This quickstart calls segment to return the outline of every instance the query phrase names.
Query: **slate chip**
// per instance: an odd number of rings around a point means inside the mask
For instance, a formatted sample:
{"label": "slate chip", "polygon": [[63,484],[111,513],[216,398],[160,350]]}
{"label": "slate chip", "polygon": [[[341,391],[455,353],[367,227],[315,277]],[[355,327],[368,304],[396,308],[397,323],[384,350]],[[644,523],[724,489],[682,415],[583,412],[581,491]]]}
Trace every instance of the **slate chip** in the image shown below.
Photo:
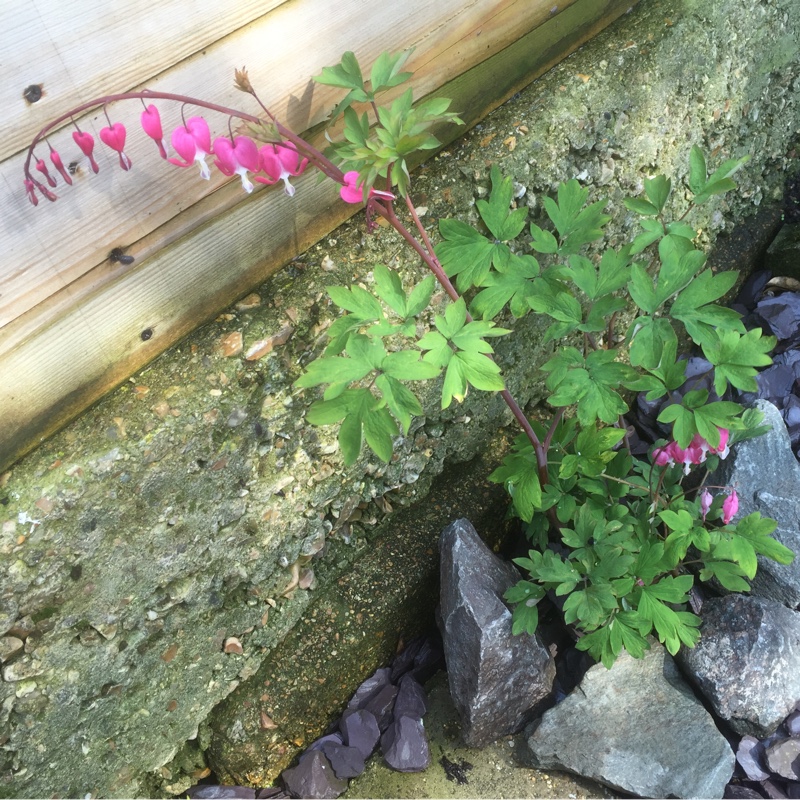
{"label": "slate chip", "polygon": [[395,718],[406,716],[414,718],[422,718],[425,714],[427,710],[427,700],[424,688],[410,675],[406,675],[401,679],[399,690],[395,702],[393,711]]}
{"label": "slate chip", "polygon": [[323,746],[322,750],[324,754],[330,762],[338,778],[347,779],[356,777],[364,771],[365,765],[365,759],[361,752],[355,747],[329,742]]}
{"label": "slate chip", "polygon": [[255,800],[256,794],[256,790],[250,787],[213,785],[208,784],[206,785],[198,785],[187,790],[186,794],[194,800],[226,800],[230,799]]}
{"label": "slate chip", "polygon": [[340,722],[340,729],[343,735],[344,743],[359,750],[365,759],[371,755],[377,745],[380,738],[380,730],[375,716],[369,711],[363,709],[354,711],[346,711]]}
{"label": "slate chip", "polygon": [[285,786],[292,796],[314,800],[326,800],[336,798],[346,790],[348,785],[347,781],[337,777],[330,762],[321,750],[312,750],[307,752],[301,757],[297,766],[283,771],[281,776]]}
{"label": "slate chip", "polygon": [[384,759],[388,766],[399,772],[422,772],[432,763],[427,738],[422,720],[404,716],[395,719],[380,739]]}
{"label": "slate chip", "polygon": [[765,756],[768,767],[774,773],[790,780],[800,780],[800,739],[792,738],[786,738],[777,741],[766,749]]}

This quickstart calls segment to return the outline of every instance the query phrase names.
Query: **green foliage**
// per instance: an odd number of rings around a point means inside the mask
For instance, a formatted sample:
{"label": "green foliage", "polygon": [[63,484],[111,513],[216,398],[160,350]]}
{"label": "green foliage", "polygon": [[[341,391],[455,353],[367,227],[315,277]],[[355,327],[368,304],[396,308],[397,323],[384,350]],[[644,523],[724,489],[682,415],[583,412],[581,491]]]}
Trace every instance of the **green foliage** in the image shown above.
{"label": "green foliage", "polygon": [[[295,383],[302,388],[326,387],[307,413],[313,425],[340,424],[339,443],[347,465],[357,460],[363,440],[381,460],[391,459],[394,438],[408,433],[412,417],[423,413],[420,402],[406,383],[438,378],[442,410],[462,401],[470,389],[499,392],[505,385],[489,339],[510,333],[494,321],[508,312],[516,319],[534,311],[548,322],[545,339],[557,343],[542,370],[555,416],[550,427],[529,423],[491,479],[507,487],[515,514],[525,522],[532,548],[515,562],[527,575],[504,594],[513,609],[513,633],[535,633],[539,603],[548,591],[563,599],[564,620],[583,634],[576,645],[610,668],[623,649],[640,658],[653,635],[673,654],[698,642],[700,620],[687,608],[695,579],[716,581],[730,591],[748,591],[760,556],[789,564],[794,554],[770,536],[776,524],[755,513],[724,525],[721,496],[702,508],[697,483],[685,487],[684,463],[664,463],[665,442],[647,457],[634,457],[628,447],[626,417],[634,392],[645,392],[647,400],[667,399],[657,419],[672,426],[672,446],[683,448],[686,460],[712,471],[723,453],[722,430],[735,441],[763,432],[759,413],[713,397],[699,382],[686,386],[685,361],[678,357],[679,341],[695,343],[710,363],[709,374],[719,398],[731,387],[752,392],[757,370],[769,364],[775,338],[743,327],[739,314],[718,304],[736,283],[736,272],[711,272],[687,217],[693,208],[735,187],[731,177],[748,159],[729,159],[709,175],[704,154],[694,146],[689,156],[689,207],[674,220],[673,181],[661,174],[645,180],[643,196],[624,200],[625,209],[639,219],[640,228],[625,247],[598,249],[608,217],[605,200],[589,202],[589,191],[571,179],[542,201],[548,220],[530,224],[525,238],[528,210],[514,205],[512,180],[492,167],[490,196],[477,201],[480,230],[459,220],[439,220],[440,243],[424,258],[451,297],[457,293],[441,273],[454,280],[460,296],[435,315],[427,311],[434,287],[433,276],[406,290],[397,273],[379,265],[374,271],[374,287],[329,287],[330,299],[347,312],[329,327],[330,344]],[[378,112],[376,128],[352,104],[374,102],[376,94],[408,79],[402,70],[407,54],[381,56],[372,71],[369,89],[352,54],[345,54],[340,64],[325,70],[318,80],[349,91],[338,110],[344,114],[346,140],[334,147],[340,162],[360,172],[366,192],[378,176],[387,176],[403,195],[408,190],[407,156],[439,145],[428,128],[452,117],[444,99],[413,106],[410,89]]]}
{"label": "green foliage", "polygon": [[[407,82],[412,73],[401,71],[412,50],[395,54],[383,53],[372,66],[369,82],[365,81],[355,55],[348,51],[337,65],[326,67],[314,78],[316,82],[348,90],[332,114],[332,122],[342,113],[344,117],[344,140],[332,144],[329,150],[331,156],[345,172],[355,170],[359,172],[365,200],[378,177],[384,178],[402,196],[407,196],[409,183],[408,157],[420,151],[435,149],[442,144],[430,129],[445,122],[463,124],[457,114],[449,111],[450,99],[432,98],[414,106],[412,89],[408,89],[388,106],[376,106],[376,99],[381,93]],[[366,112],[358,113],[352,105],[369,103],[378,114],[373,128]]]}

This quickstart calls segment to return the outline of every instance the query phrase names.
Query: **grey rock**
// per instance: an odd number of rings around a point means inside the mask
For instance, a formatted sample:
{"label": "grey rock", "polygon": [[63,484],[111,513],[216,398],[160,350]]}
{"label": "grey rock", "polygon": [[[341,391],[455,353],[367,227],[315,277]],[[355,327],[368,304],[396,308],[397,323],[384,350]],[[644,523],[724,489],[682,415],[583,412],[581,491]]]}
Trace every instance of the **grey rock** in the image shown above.
{"label": "grey rock", "polygon": [[339,733],[332,733],[323,736],[314,741],[309,747],[308,749],[313,749],[324,750],[325,745],[332,743],[338,745],[343,745],[343,736]]}
{"label": "grey rock", "polygon": [[734,769],[734,754],[708,714],[681,676],[673,660],[662,646],[652,641],[651,648],[640,661],[623,652],[610,670],[599,664],[589,669],[578,688],[527,729],[530,765],[540,769],[565,769],[603,783],[615,789],[645,797],[694,797],[721,798]]}
{"label": "grey rock", "polygon": [[319,798],[323,799],[336,798],[347,789],[347,781],[336,776],[330,762],[321,750],[312,750],[304,754],[296,767],[286,770],[282,774],[282,779],[287,789],[293,796],[303,798]]}
{"label": "grey rock", "polygon": [[375,716],[369,711],[363,709],[355,711],[345,711],[339,724],[346,745],[357,748],[365,759],[372,754],[380,738],[381,733]]}
{"label": "grey rock", "polygon": [[519,579],[519,574],[512,565],[504,562],[489,550],[470,523],[462,518],[445,528],[440,539],[441,561],[441,624],[451,695],[462,722],[464,740],[470,746],[479,747],[521,729],[551,692],[555,675],[554,659],[536,636],[512,635],[511,613],[502,600],[503,593]]}
{"label": "grey rock", "polygon": [[422,720],[406,716],[402,716],[393,721],[381,738],[381,743],[384,759],[391,768],[401,772],[420,772],[426,769],[431,763],[429,747]]}
{"label": "grey rock", "polygon": [[707,600],[703,607],[701,637],[694,649],[681,651],[679,658],[682,667],[713,706],[717,714],[740,734],[749,734],[762,738],[772,733],[795,707],[800,690],[800,614],[766,598],[737,595]]}
{"label": "grey rock", "polygon": [[791,736],[800,736],[800,711],[793,711],[787,718],[785,722],[787,730]]}
{"label": "grey rock", "polygon": [[[800,484],[800,465],[791,450],[791,442],[780,411],[766,400],[757,400],[754,405],[764,413],[764,423],[772,425],[772,430],[759,437],[738,443],[714,475],[714,483],[736,485],[740,500],[738,519],[755,511],[778,522],[773,537],[796,553],[800,552],[800,494],[797,489]],[[753,582],[753,593],[774,600],[792,608],[800,606],[800,558],[787,565],[783,565],[758,555],[758,571]]]}
{"label": "grey rock", "polygon": [[767,748],[765,754],[768,767],[773,772],[785,778],[793,780],[800,779],[800,739],[786,738],[778,741]]}

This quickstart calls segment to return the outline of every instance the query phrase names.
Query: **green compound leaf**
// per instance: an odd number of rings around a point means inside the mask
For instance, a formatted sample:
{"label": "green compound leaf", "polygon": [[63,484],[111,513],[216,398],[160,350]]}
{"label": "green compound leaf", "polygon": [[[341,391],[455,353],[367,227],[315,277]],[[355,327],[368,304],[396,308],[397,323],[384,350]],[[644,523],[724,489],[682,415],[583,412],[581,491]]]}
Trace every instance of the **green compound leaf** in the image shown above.
{"label": "green compound leaf", "polygon": [[632,323],[628,335],[630,342],[629,354],[631,363],[635,366],[640,366],[655,373],[662,363],[663,353],[668,352],[675,352],[677,345],[677,337],[669,319],[662,317],[643,316],[638,318]]}
{"label": "green compound leaf", "polygon": [[391,54],[386,51],[382,52],[373,64],[370,77],[371,89],[373,95],[381,91],[397,86],[410,79],[413,73],[401,71],[407,60],[413,51],[413,47],[399,53]]}
{"label": "green compound leaf", "polygon": [[377,320],[383,318],[383,310],[378,299],[365,289],[359,286],[355,285],[350,287],[334,286],[326,287],[326,291],[336,305],[365,319],[372,319]]}
{"label": "green compound leaf", "polygon": [[534,599],[530,599],[515,606],[512,613],[512,635],[519,635],[525,633],[532,635],[535,633],[538,625],[538,607]]}
{"label": "green compound leaf", "polygon": [[611,216],[601,213],[607,201],[599,201],[590,205],[585,205],[589,193],[588,189],[582,188],[577,180],[573,179],[558,186],[557,202],[547,196],[543,202],[546,212],[555,226],[561,241],[557,252],[562,255],[576,254],[583,244],[602,238],[602,227],[610,220]]}
{"label": "green compound leaf", "polygon": [[[676,655],[682,643],[691,648],[696,644],[700,636],[699,627],[701,620],[691,612],[675,611],[664,603],[685,603],[688,599],[686,592],[691,585],[692,576],[682,576],[678,578],[667,577],[655,585],[642,587],[637,609],[641,618],[652,623],[659,639],[665,646],[671,655]],[[688,577],[689,584],[685,591],[681,591],[684,584],[674,586],[671,581],[679,581]],[[681,599],[666,599],[676,597]]]}
{"label": "green compound leaf", "polygon": [[615,614],[608,624],[584,636],[575,645],[580,650],[587,651],[596,660],[602,662],[606,668],[610,669],[623,648],[635,658],[642,658],[649,645],[647,641],[639,632],[642,623],[635,611],[622,611]]}
{"label": "green compound leaf", "polygon": [[644,184],[645,192],[650,202],[657,210],[660,213],[665,205],[671,191],[671,180],[662,175],[658,175],[651,179],[645,179]]}
{"label": "green compound leaf", "polygon": [[473,286],[482,286],[488,274],[497,245],[487,239],[472,227],[458,220],[441,219],[439,223],[439,228],[443,239],[435,248],[435,254],[449,277],[457,276],[457,288],[463,293]]}
{"label": "green compound leaf", "polygon": [[515,318],[523,317],[530,309],[528,301],[534,294],[538,282],[534,280],[540,273],[539,265],[535,258],[527,255],[518,256],[507,250],[497,252],[493,262],[494,267],[481,284],[483,288],[472,301],[471,308],[473,315],[487,319],[495,317],[506,304],[510,304],[510,309]]}
{"label": "green compound leaf", "polygon": [[635,237],[630,247],[630,251],[631,255],[635,255],[643,251],[652,244],[663,236],[665,232],[664,227],[659,220],[647,219],[643,219],[640,223],[644,232]]}
{"label": "green compound leaf", "polygon": [[535,511],[542,507],[542,493],[538,473],[537,461],[531,444],[524,437],[517,437],[511,452],[504,459],[500,467],[493,471],[489,477],[492,482],[504,484],[511,497],[514,508],[518,516],[525,522],[530,522]]}
{"label": "green compound leaf", "polygon": [[412,417],[421,415],[423,410],[416,396],[406,387],[395,378],[384,374],[377,377],[376,385],[381,392],[390,410],[401,424],[404,435],[407,435]]}
{"label": "green compound leaf", "polygon": [[397,426],[382,401],[374,396],[368,388],[345,390],[334,399],[313,402],[306,417],[311,424],[324,425],[342,421],[338,438],[345,465],[352,465],[357,459],[362,447],[362,430],[369,446],[377,456],[386,462],[390,460],[392,453],[392,438],[398,434]]}
{"label": "green compound leaf", "polygon": [[739,521],[735,526],[735,536],[748,542],[755,552],[782,564],[791,564],[796,556],[790,549],[779,542],[770,535],[775,529],[777,525],[775,520],[768,518],[762,518],[760,512],[754,512]]}
{"label": "green compound leaf", "polygon": [[719,561],[711,559],[705,559],[703,568],[700,570],[699,577],[701,581],[705,582],[715,578],[727,589],[734,592],[748,592],[751,588],[748,582],[745,578],[746,573],[738,564],[728,561]]}
{"label": "green compound leaf", "polygon": [[492,190],[488,201],[479,199],[476,203],[479,213],[494,237],[501,242],[511,240],[520,234],[524,226],[528,211],[525,206],[511,211],[509,207],[513,199],[513,183],[511,177],[502,177],[498,166],[492,166],[491,171]]}
{"label": "green compound leaf", "polygon": [[716,340],[715,331],[719,329],[735,330],[742,335],[746,332],[739,313],[732,309],[719,306],[714,302],[731,289],[738,277],[738,273],[733,271],[725,272],[714,275],[710,270],[704,270],[678,295],[670,310],[670,315],[684,323],[687,332],[697,344],[707,343],[712,346]]}
{"label": "green compound leaf", "polygon": [[573,591],[566,600],[563,607],[564,619],[567,624],[579,623],[580,627],[591,631],[601,625],[608,617],[612,611],[618,609],[618,602],[609,583],[595,583],[578,590]]}
{"label": "green compound leaf", "polygon": [[728,383],[743,391],[757,391],[757,385],[754,377],[757,373],[756,367],[766,367],[773,362],[768,353],[774,348],[777,341],[775,336],[763,336],[760,328],[755,328],[743,335],[733,330],[720,330],[716,332],[716,340],[701,344],[704,355],[715,367],[715,391],[722,396]]}

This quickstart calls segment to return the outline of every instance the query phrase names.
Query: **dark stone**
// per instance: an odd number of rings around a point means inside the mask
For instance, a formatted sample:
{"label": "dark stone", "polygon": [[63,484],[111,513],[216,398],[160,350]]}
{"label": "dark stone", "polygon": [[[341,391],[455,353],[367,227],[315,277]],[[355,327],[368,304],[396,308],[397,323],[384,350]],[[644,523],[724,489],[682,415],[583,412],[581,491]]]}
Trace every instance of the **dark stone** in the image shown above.
{"label": "dark stone", "polygon": [[438,634],[426,638],[414,660],[413,666],[409,673],[421,684],[423,685],[444,665],[443,644]]}
{"label": "dark stone", "polygon": [[451,695],[461,719],[464,739],[468,746],[481,747],[503,736],[519,731],[550,695],[555,675],[555,666],[552,657],[536,636],[512,635],[511,613],[502,600],[503,593],[521,578],[515,568],[492,553],[468,521],[461,519],[443,529],[440,541],[441,557],[441,624]]}
{"label": "dark stone", "polygon": [[425,714],[427,710],[427,700],[424,688],[410,675],[405,675],[400,682],[399,690],[395,701],[393,713],[394,717],[408,716],[421,719]]}
{"label": "dark stone", "polygon": [[800,780],[800,739],[788,738],[778,741],[767,748],[765,752],[766,761],[770,770],[782,777],[792,780]]}
{"label": "dark stone", "polygon": [[355,747],[329,742],[322,747],[323,752],[330,762],[338,778],[344,779],[356,777],[364,771],[365,765],[365,759],[361,752]]}
{"label": "dark stone", "polygon": [[392,713],[396,697],[398,693],[398,687],[391,685],[386,685],[370,697],[363,709],[372,713],[378,722],[379,727],[381,731],[385,731],[392,719]]}
{"label": "dark stone", "polygon": [[347,711],[343,714],[340,724],[340,729],[343,735],[344,743],[349,746],[357,748],[364,758],[369,758],[377,745],[381,735],[377,720],[371,712],[363,709],[355,711]]}
{"label": "dark stone", "polygon": [[635,659],[623,651],[610,670],[599,664],[589,669],[579,687],[527,729],[530,766],[540,769],[565,769],[603,783],[615,789],[642,797],[721,798],[735,766],[734,756],[727,741],[717,729],[712,719],[681,676],[673,660],[662,646],[651,640],[651,648],[642,659]]}
{"label": "dark stone", "polygon": [[390,678],[392,670],[391,667],[384,667],[379,669],[359,686],[348,703],[348,708],[359,709],[365,708],[371,698],[387,686],[391,684]]}
{"label": "dark stone", "polygon": [[738,784],[727,784],[723,797],[727,800],[748,800],[751,798],[758,798],[758,800],[763,800],[763,795],[754,789]]}
{"label": "dark stone", "polygon": [[381,746],[384,759],[389,767],[401,772],[420,772],[426,769],[430,764],[431,760],[427,738],[422,720],[406,716],[402,716],[394,720],[381,738]]}
{"label": "dark stone", "polygon": [[391,665],[390,682],[394,684],[398,683],[400,678],[412,668],[415,660],[421,649],[425,640],[424,637],[417,637],[407,644],[405,648],[396,656]]}
{"label": "dark stone", "polygon": [[287,790],[295,797],[326,800],[336,798],[346,790],[348,785],[347,781],[337,777],[328,759],[321,750],[311,750],[302,755],[297,766],[283,771],[281,776]]}
{"label": "dark stone", "polygon": [[785,723],[788,733],[792,736],[800,736],[800,711],[795,710],[786,719]]}
{"label": "dark stone", "polygon": [[703,606],[701,636],[697,645],[691,650],[683,649],[678,657],[685,671],[712,705],[719,716],[737,732],[763,738],[773,732],[794,708],[800,693],[800,615],[775,602],[759,597],[731,595],[727,597],[708,599]]}

